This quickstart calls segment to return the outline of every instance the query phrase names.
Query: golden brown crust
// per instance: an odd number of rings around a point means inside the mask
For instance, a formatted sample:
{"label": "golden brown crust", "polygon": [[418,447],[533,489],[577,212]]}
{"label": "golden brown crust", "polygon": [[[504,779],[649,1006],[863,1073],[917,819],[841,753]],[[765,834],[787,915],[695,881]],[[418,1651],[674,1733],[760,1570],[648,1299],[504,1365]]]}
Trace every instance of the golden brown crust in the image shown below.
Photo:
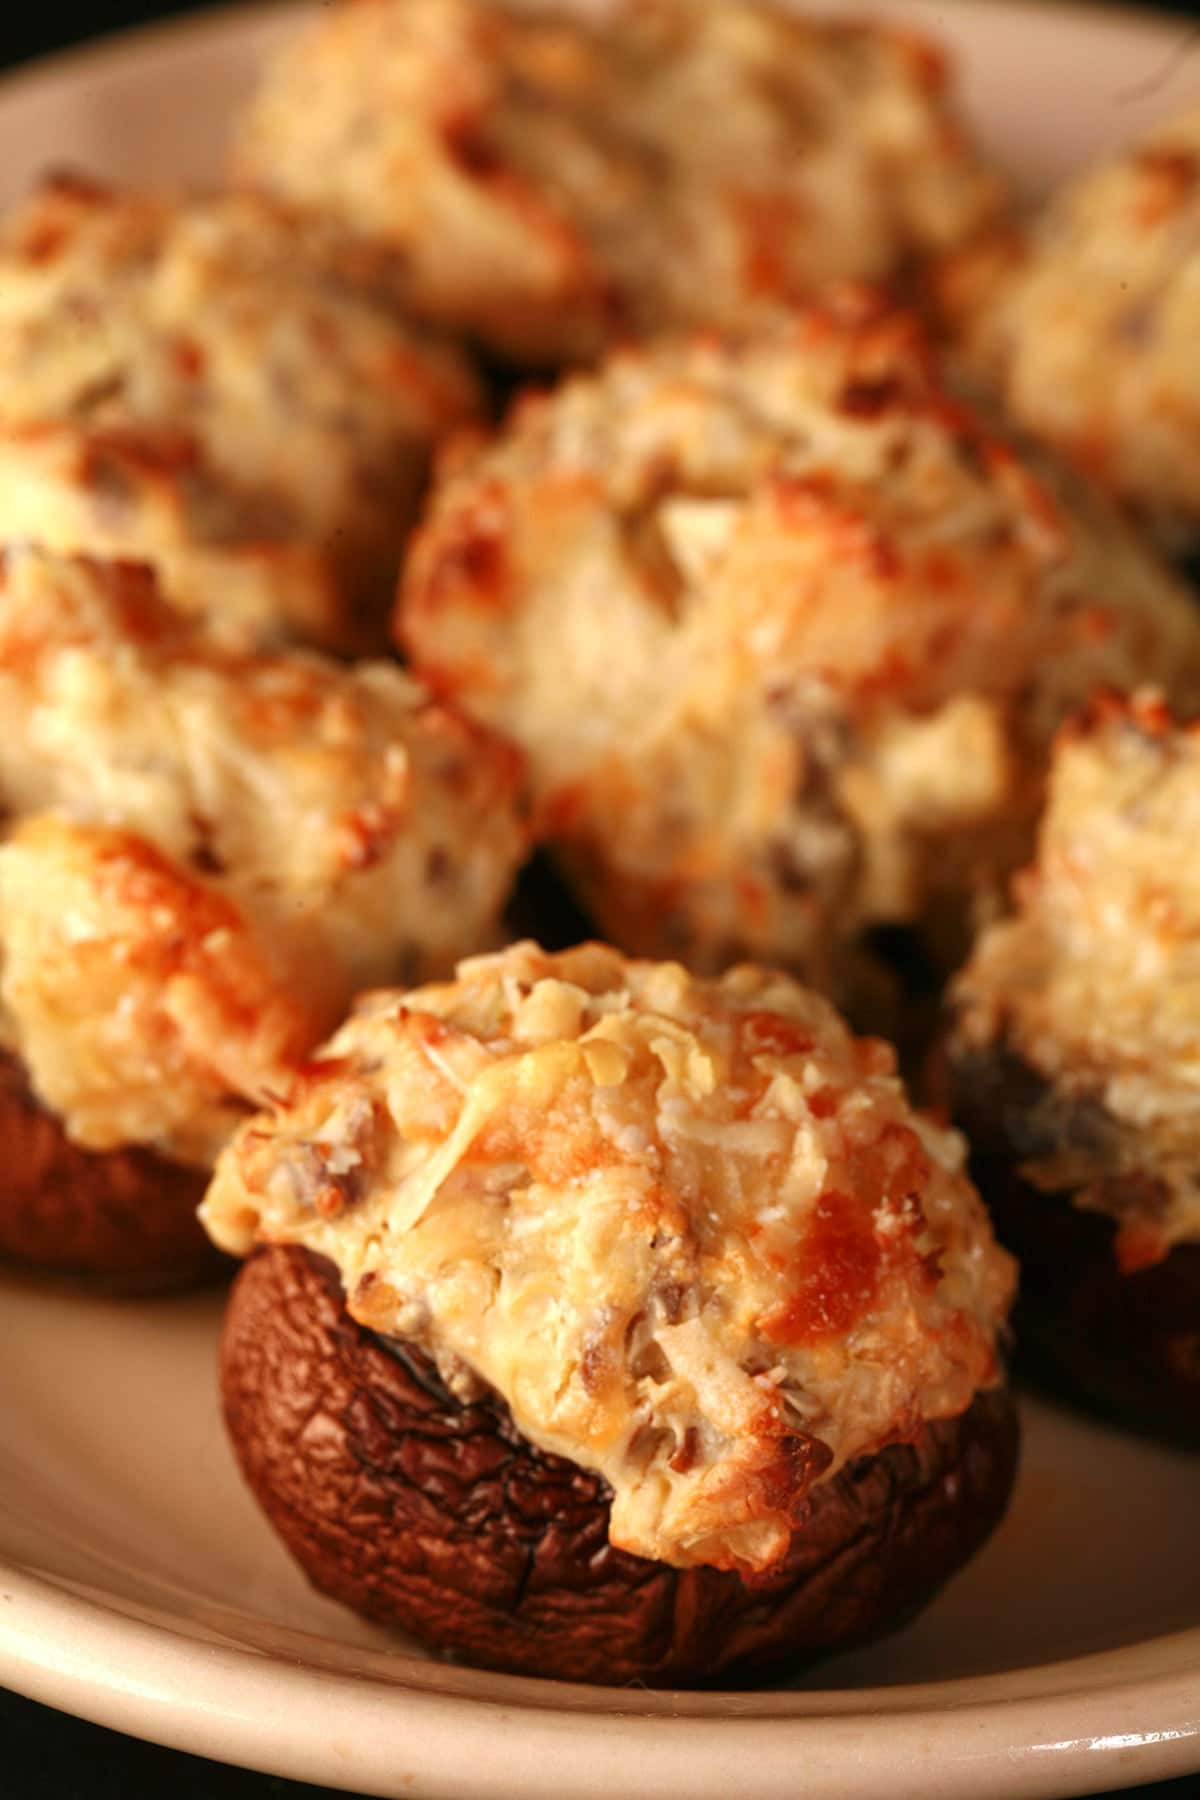
{"label": "golden brown crust", "polygon": [[926,1426],[914,1439],[848,1465],[834,1482],[816,1490],[784,1563],[760,1579],[695,1567],[682,1572],[614,1550],[607,1540],[607,1493],[598,1478],[535,1450],[516,1432],[506,1408],[488,1396],[465,1406],[454,1400],[420,1353],[392,1348],[348,1319],[330,1266],[295,1247],[259,1251],[237,1279],[221,1341],[221,1379],[226,1418],[245,1479],[314,1585],[370,1617],[478,1665],[578,1681],[683,1683],[803,1661],[900,1626],[983,1542],[1003,1514],[1016,1464],[1016,1417],[1010,1396],[1001,1388],[980,1396],[963,1416]]}
{"label": "golden brown crust", "polygon": [[433,686],[525,748],[548,833],[605,934],[625,948],[713,970],[742,956],[789,965],[844,999],[854,990],[856,946],[876,926],[917,926],[946,967],[963,951],[966,919],[1028,852],[1053,728],[1097,687],[1160,680],[1185,704],[1200,696],[1200,619],[1190,596],[1116,515],[1067,471],[999,437],[949,389],[918,321],[876,294],[842,291],[745,341],[713,335],[631,351],[518,406],[491,443],[462,445],[445,463],[406,568],[397,625],[414,662]]}
{"label": "golden brown crust", "polygon": [[260,1103],[343,1013],[360,987],[442,970],[489,940],[525,843],[516,754],[436,702],[394,664],[343,666],[298,649],[248,655],[228,648],[168,607],[148,570],[11,549],[0,553],[0,788],[14,822],[0,851],[0,1030],[74,1140],[105,1150],[136,1142],[197,1165],[210,1161],[228,1133],[230,1096]]}
{"label": "golden brown crust", "polygon": [[1045,1192],[1070,1193],[1078,1204],[1110,1215],[1117,1222],[1116,1253],[1126,1271],[1149,1265],[1179,1243],[1200,1243],[1200,1126],[1196,1120],[1200,1077],[1200,724],[1178,724],[1158,694],[1146,691],[1127,699],[1104,695],[1062,729],[1056,742],[1036,858],[1015,882],[1013,915],[985,930],[954,986],[950,1060],[963,1066],[1000,1055],[1026,1066],[1042,1084],[1035,1114],[1025,1122],[1021,1174]]}
{"label": "golden brown crust", "polygon": [[0,849],[0,1028],[7,1046],[19,1054],[38,1097],[80,1147],[99,1152],[139,1145],[201,1170],[208,1167],[251,1103],[283,1087],[322,1031],[329,997],[286,961],[230,898],[158,852],[145,837],[43,814],[19,821]]}
{"label": "golden brown crust", "polygon": [[602,12],[460,0],[354,0],[328,8],[277,60],[242,124],[234,164],[236,177],[335,213],[402,252],[410,293],[432,318],[465,330],[501,353],[541,364],[594,354],[612,339],[694,322],[741,324],[834,278],[897,276],[920,257],[977,229],[996,212],[1002,183],[978,158],[956,113],[940,52],[916,34],[877,25],[805,19],[768,5],[676,0],[628,0]]}
{"label": "golden brown crust", "polygon": [[37,542],[55,551],[153,562],[173,603],[245,644],[307,641],[343,653],[361,653],[381,645],[383,614],[437,437],[476,414],[480,394],[458,353],[410,326],[380,259],[365,257],[333,222],[309,219],[260,196],[192,198],[121,192],[62,178],[43,184],[0,228],[0,540]]}
{"label": "golden brown crust", "polygon": [[1131,505],[1170,547],[1186,548],[1200,539],[1200,178],[1200,107],[1194,107],[1060,190],[1027,229],[1013,223],[952,259],[938,277],[941,303],[972,376],[995,393],[1005,410],[1023,429],[1064,451]]}
{"label": "golden brown crust", "polygon": [[195,1214],[205,1188],[206,1174],[138,1148],[96,1153],[70,1143],[57,1119],[37,1102],[18,1059],[0,1051],[0,1140],[4,1145],[4,1172],[0,1187],[0,1258],[25,1266],[76,1276],[96,1277],[126,1290],[179,1285],[217,1274],[227,1265],[204,1235]]}
{"label": "golden brown crust", "polygon": [[346,591],[328,557],[316,543],[263,536],[247,518],[239,527],[236,511],[192,439],[172,427],[152,423],[100,425],[69,419],[0,424],[0,536],[11,542],[34,542],[56,552],[154,564],[173,606],[235,644],[310,643],[342,654],[379,648],[379,594]]}

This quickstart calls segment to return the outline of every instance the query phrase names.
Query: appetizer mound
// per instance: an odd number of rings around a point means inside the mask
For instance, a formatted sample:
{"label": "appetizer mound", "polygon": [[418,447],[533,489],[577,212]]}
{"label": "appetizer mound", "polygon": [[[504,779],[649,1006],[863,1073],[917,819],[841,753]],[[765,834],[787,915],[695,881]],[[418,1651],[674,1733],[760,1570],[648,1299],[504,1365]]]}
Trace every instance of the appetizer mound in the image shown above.
{"label": "appetizer mound", "polygon": [[873,926],[922,926],[945,964],[961,946],[964,911],[1028,853],[1052,729],[1098,686],[1162,680],[1184,704],[1200,697],[1200,621],[1188,594],[1081,482],[1000,442],[943,387],[918,322],[878,296],[854,289],[746,341],[705,337],[618,354],[600,371],[521,402],[497,438],[448,457],[406,570],[397,630],[430,685],[525,747],[548,833],[607,936],[635,952],[674,955],[704,971],[744,956],[786,963],[844,998],[852,989],[851,952]]}
{"label": "appetizer mound", "polygon": [[401,548],[424,482],[433,439],[475,412],[476,386],[457,354],[413,331],[336,227],[251,196],[190,200],[119,194],[76,180],[57,180],[40,190],[0,228],[0,540],[31,540],[58,551],[147,560],[158,566],[171,602],[250,643],[296,638],[345,652],[377,647]]}
{"label": "appetizer mound", "polygon": [[465,331],[501,354],[544,365],[594,353],[614,337],[689,322],[737,323],[835,277],[887,277],[975,232],[996,214],[1002,190],[970,148],[950,102],[940,54],[921,38],[889,28],[801,19],[754,0],[628,0],[588,19],[547,7],[468,0],[341,0],[304,31],[271,70],[241,129],[235,177],[333,213],[404,254],[412,297],[430,317]]}
{"label": "appetizer mound", "polygon": [[[962,1142],[910,1110],[886,1045],[853,1037],[825,1002],[787,979],[744,965],[715,983],[694,980],[679,965],[635,963],[598,944],[551,956],[528,943],[462,964],[454,984],[368,996],[281,1103],[240,1130],[220,1162],[201,1214],[216,1243],[237,1255],[268,1245],[233,1306],[223,1365],[230,1424],[250,1482],[315,1582],[372,1612],[488,1662],[595,1679],[601,1652],[591,1639],[573,1647],[573,1584],[591,1579],[560,1556],[558,1614],[541,1578],[532,1608],[491,1569],[462,1636],[455,1546],[478,1559],[471,1512],[435,1486],[411,1555],[390,1569],[375,1536],[394,1541],[387,1482],[360,1507],[346,1482],[350,1444],[335,1429],[280,1435],[300,1396],[283,1345],[326,1342],[339,1368],[303,1357],[310,1412],[333,1390],[350,1406],[360,1380],[386,1419],[389,1382],[404,1389],[389,1457],[400,1507],[410,1509],[425,1412],[461,1420],[517,1469],[496,1503],[522,1514],[520,1467],[543,1468],[605,1515],[612,1550],[668,1570],[725,1571],[746,1610],[777,1602],[798,1577],[810,1515],[839,1541],[837,1511],[850,1494],[858,1532],[882,1533],[882,1587],[894,1580],[889,1532],[906,1544],[908,1603],[929,1593],[996,1520],[1011,1476],[1014,1442],[995,1352],[1014,1281],[962,1169]],[[722,1641],[639,1644],[617,1609],[609,1619],[612,1666],[644,1673],[698,1674],[727,1660]],[[909,1491],[939,1515],[931,1561],[906,1534]],[[774,1655],[829,1644],[801,1606]],[[981,1436],[973,1499],[954,1505],[959,1455]],[[873,1519],[867,1493],[888,1508],[875,1460],[897,1468],[896,1515]],[[851,1605],[852,1635],[895,1622]],[[826,1570],[824,1594],[837,1618],[845,1596]],[[323,1297],[340,1285],[346,1314]]]}
{"label": "appetizer mound", "polygon": [[1016,230],[954,262],[941,276],[942,297],[961,339],[968,366],[1022,427],[1064,450],[1136,508],[1170,546],[1200,546],[1200,155],[1200,106],[1156,131],[1109,165],[1088,173],[1056,197],[1028,235]]}
{"label": "appetizer mound", "polygon": [[980,1181],[1002,1227],[1024,1258],[1023,1294],[1035,1336],[1075,1389],[1140,1423],[1200,1443],[1200,844],[1200,728],[1175,725],[1159,698],[1146,693],[1131,700],[1104,700],[1062,732],[1035,864],[1018,879],[1015,917],[986,931],[954,991],[955,1020],[949,1048],[958,1110],[972,1137]]}
{"label": "appetizer mound", "polygon": [[[164,604],[147,569],[64,560],[27,549],[0,558],[0,791],[14,824],[0,853],[0,1018],[5,1043],[76,1148],[103,1153],[136,1146],[202,1169],[249,1106],[286,1087],[291,1071],[364,984],[440,971],[489,936],[524,847],[514,754],[450,715],[393,665],[347,670],[305,652],[242,655],[222,648]],[[0,1201],[0,1250],[20,1251]]]}

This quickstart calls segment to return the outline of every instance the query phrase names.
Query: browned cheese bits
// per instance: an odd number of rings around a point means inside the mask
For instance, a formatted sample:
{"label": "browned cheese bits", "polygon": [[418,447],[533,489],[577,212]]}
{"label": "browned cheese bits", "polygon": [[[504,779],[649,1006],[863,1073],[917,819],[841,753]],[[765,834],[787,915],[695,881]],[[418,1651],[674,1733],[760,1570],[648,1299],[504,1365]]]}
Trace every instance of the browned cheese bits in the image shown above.
{"label": "browned cheese bits", "polygon": [[397,629],[430,685],[526,748],[545,828],[608,938],[628,949],[715,970],[742,955],[786,964],[845,998],[863,936],[877,926],[918,927],[944,966],[961,946],[967,915],[1029,851],[1052,732],[1100,683],[1123,689],[1156,678],[1185,706],[1200,694],[1200,622],[1188,594],[1080,479],[998,437],[947,389],[916,319],[856,289],[789,317],[749,340],[701,336],[614,355],[601,370],[521,402],[497,437],[448,455],[406,569]]}
{"label": "browned cheese bits", "polygon": [[973,233],[997,213],[1002,189],[971,148],[950,97],[940,52],[916,35],[888,27],[804,19],[767,5],[716,0],[635,0],[571,18],[549,7],[464,0],[347,0],[323,10],[270,67],[240,130],[233,171],[238,179],[337,215],[402,254],[412,297],[432,319],[462,330],[504,355],[543,365],[594,354],[615,337],[693,322],[739,324],[832,278],[894,276]]}
{"label": "browned cheese bits", "polygon": [[1014,1279],[962,1168],[962,1141],[910,1109],[886,1045],[853,1037],[825,1001],[785,977],[744,965],[718,981],[697,981],[677,965],[638,963],[596,944],[555,956],[526,944],[461,965],[453,984],[367,997],[286,1099],[242,1129],[222,1158],[201,1214],[218,1245],[242,1255],[258,1244],[302,1246],[334,1263],[354,1321],[426,1352],[461,1402],[494,1391],[533,1446],[602,1475],[611,1490],[611,1543],[657,1562],[762,1574],[784,1557],[815,1487],[888,1444],[915,1442],[929,1422],[958,1417],[1001,1378],[995,1353]]}
{"label": "browned cheese bits", "polygon": [[243,644],[301,639],[344,654],[378,647],[401,550],[425,481],[433,441],[476,411],[477,385],[456,352],[413,328],[398,308],[378,258],[365,258],[332,222],[301,217],[278,203],[248,195],[193,199],[114,192],[78,179],[48,182],[0,226],[0,541],[30,541],[60,552],[151,561],[171,602]]}
{"label": "browned cheese bits", "polygon": [[1160,127],[1110,163],[1086,173],[1055,195],[1027,232],[1019,227],[955,261],[941,277],[942,298],[955,326],[966,365],[976,380],[994,393],[1017,425],[1070,455],[1132,506],[1170,548],[1191,548],[1200,537],[1200,106]]}
{"label": "browned cheese bits", "polygon": [[516,754],[450,714],[393,664],[347,669],[304,651],[238,654],[166,606],[147,570],[10,550],[0,560],[0,794],[14,823],[0,853],[0,1011],[4,1048],[21,1059],[36,1095],[79,1146],[99,1151],[140,1144],[185,1162],[207,1165],[246,1108],[283,1089],[297,1065],[364,985],[447,970],[462,952],[488,943],[524,846]]}

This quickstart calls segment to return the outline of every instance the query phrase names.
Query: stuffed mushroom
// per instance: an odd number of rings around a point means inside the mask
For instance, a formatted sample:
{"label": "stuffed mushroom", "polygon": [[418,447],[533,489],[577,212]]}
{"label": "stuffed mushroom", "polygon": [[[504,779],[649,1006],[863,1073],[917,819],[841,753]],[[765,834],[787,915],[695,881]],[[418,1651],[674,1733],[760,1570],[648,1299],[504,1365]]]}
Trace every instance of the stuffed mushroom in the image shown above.
{"label": "stuffed mushroom", "polygon": [[602,11],[474,0],[342,0],[306,27],[271,66],[239,130],[234,178],[341,217],[358,232],[401,253],[412,298],[432,320],[468,334],[500,356],[542,366],[594,355],[614,339],[696,322],[740,326],[834,278],[904,276],[914,264],[980,230],[1002,205],[1003,186],[973,150],[953,102],[941,53],[921,37],[892,27],[803,18],[757,0],[626,0]]}
{"label": "stuffed mushroom", "polygon": [[300,641],[345,654],[380,648],[401,548],[418,504],[435,438],[474,415],[477,385],[456,351],[412,326],[379,259],[368,258],[334,225],[250,195],[193,198],[115,191],[75,178],[47,182],[0,226],[0,541],[31,541],[56,551],[153,562],[172,603],[245,646]]}
{"label": "stuffed mushroom", "polygon": [[1045,1372],[1076,1397],[1141,1429],[1200,1447],[1200,864],[1200,729],[1176,724],[1158,696],[1148,693],[1125,702],[1106,698],[1065,729],[1057,747],[1036,860],[1018,879],[1014,916],[986,931],[953,991],[948,1062],[957,1116],[971,1138],[974,1171],[1001,1234],[1022,1259],[1022,1314],[1029,1343]]}
{"label": "stuffed mushroom", "polygon": [[964,1173],[962,1141],[910,1109],[885,1044],[854,1038],[826,1002],[787,978],[745,965],[712,982],[592,944],[553,956],[528,943],[461,965],[454,983],[368,996],[282,1100],[240,1130],[222,1157],[201,1214],[222,1249],[251,1257],[231,1297],[220,1360],[227,1421],[244,1476],[314,1584],[364,1613],[477,1663],[574,1680],[686,1680],[808,1657],[900,1624],[986,1537],[1003,1512],[1015,1464],[1015,1422],[998,1355],[1014,1274]]}
{"label": "stuffed mushroom", "polygon": [[405,569],[396,626],[414,665],[433,688],[525,749],[546,835],[606,938],[637,954],[676,956],[703,972],[745,957],[789,965],[846,1003],[872,991],[864,960],[882,932],[908,932],[942,971],[964,951],[972,919],[1029,851],[1053,728],[1098,687],[1160,680],[1183,706],[1200,701],[1200,618],[1188,592],[1080,478],[1000,437],[947,387],[917,319],[858,288],[831,296],[749,339],[704,336],[617,354],[599,370],[522,401],[492,441],[469,440],[447,454]]}
{"label": "stuffed mushroom", "polygon": [[5,1052],[6,1175],[0,1186],[0,1254],[75,1270],[183,1273],[183,1251],[160,1262],[168,1214],[182,1246],[205,1249],[193,1212],[216,1153],[247,1110],[279,1091],[364,984],[446,970],[461,953],[488,941],[524,848],[518,762],[511,750],[449,714],[392,664],[344,668],[302,651],[246,656],[222,648],[165,604],[148,570],[10,550],[0,560],[0,791],[10,822],[0,853],[0,1032]]}

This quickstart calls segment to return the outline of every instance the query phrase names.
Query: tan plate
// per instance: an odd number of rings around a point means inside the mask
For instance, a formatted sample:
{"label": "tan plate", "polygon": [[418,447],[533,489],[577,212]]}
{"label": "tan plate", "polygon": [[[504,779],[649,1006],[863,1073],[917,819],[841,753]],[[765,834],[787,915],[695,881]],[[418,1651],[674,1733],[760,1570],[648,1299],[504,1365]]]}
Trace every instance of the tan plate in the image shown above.
{"label": "tan plate", "polygon": [[[560,1800],[671,1795],[672,1800],[952,1800],[1080,1794],[1200,1767],[1200,1460],[1186,1460],[1030,1404],[1023,1472],[1011,1517],[988,1549],[910,1630],[876,1649],[832,1662],[791,1691],[693,1696],[574,1688],[447,1668],[388,1640],[309,1592],[239,1486],[216,1419],[212,1365],[220,1298],[123,1305],[0,1280],[0,1681],[41,1699],[148,1737],[275,1772],[378,1794],[452,1800]],[[250,83],[257,58],[290,27],[282,10],[227,13],[139,35],[21,73],[0,84],[0,200],[14,198],[41,166],[73,163],[139,179],[215,176],[228,112]],[[1184,24],[1052,5],[897,1],[885,9],[936,27],[961,50],[971,107],[986,138],[1028,182],[1046,181],[1200,91],[1200,38]]]}

